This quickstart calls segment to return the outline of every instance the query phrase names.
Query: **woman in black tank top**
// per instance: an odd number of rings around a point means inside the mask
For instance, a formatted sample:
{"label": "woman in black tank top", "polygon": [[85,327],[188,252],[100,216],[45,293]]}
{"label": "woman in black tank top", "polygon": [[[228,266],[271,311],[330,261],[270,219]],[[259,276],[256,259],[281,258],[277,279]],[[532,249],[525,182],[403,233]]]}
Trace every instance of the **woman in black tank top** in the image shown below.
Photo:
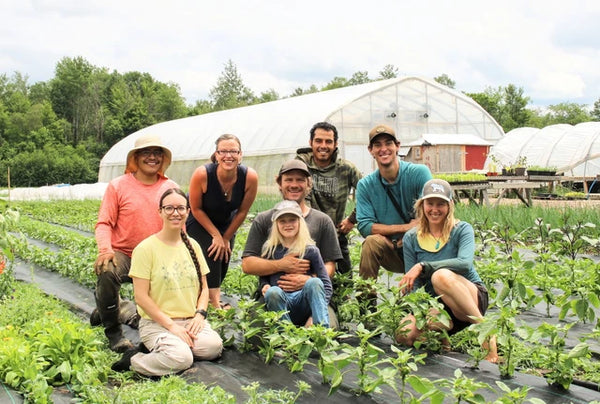
{"label": "woman in black tank top", "polygon": [[191,213],[186,223],[186,231],[200,244],[211,271],[207,276],[210,303],[217,308],[222,307],[220,300],[220,287],[226,275],[237,229],[244,221],[257,193],[258,177],[255,171],[251,168],[241,165],[242,155],[241,144],[237,136],[226,134],[221,136],[215,141],[216,149],[211,158],[212,163],[197,168],[191,178],[189,188],[189,197]]}

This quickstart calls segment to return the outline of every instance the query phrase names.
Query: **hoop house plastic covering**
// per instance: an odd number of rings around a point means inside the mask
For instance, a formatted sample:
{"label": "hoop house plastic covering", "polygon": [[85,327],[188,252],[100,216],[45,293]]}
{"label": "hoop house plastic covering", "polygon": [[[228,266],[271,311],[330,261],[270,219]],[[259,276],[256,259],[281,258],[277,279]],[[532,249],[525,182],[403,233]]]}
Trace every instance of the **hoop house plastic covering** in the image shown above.
{"label": "hoop house plastic covering", "polygon": [[[582,177],[593,177],[600,174],[600,122],[585,122],[574,126],[566,124],[551,125],[541,129],[533,128],[518,128],[507,133],[491,150],[489,154],[495,156],[503,164],[509,164],[517,160],[518,156],[526,156],[528,166],[556,167],[558,172],[564,172],[565,176]],[[489,156],[486,162],[486,168],[491,161]]]}
{"label": "hoop house plastic covering", "polygon": [[308,145],[310,128],[317,121],[329,121],[338,128],[340,155],[354,162],[364,173],[372,171],[373,161],[367,150],[368,138],[367,134],[371,127],[378,123],[385,123],[395,128],[402,143],[417,139],[424,133],[453,133],[472,134],[487,140],[495,141],[504,135],[501,127],[475,102],[461,93],[433,81],[415,77],[409,77],[380,81],[279,100],[267,103],[164,122],[142,129],[121,140],[108,151],[100,163],[99,181],[106,182],[123,173],[126,154],[139,136],[151,133],[160,136],[162,140],[173,152],[173,162],[166,174],[181,185],[187,185],[194,168],[207,162],[215,147],[214,142],[220,134],[231,133],[239,137],[244,151],[244,163],[254,168],[259,173],[259,186],[261,191],[274,191],[274,178],[282,162],[294,156],[297,149]]}

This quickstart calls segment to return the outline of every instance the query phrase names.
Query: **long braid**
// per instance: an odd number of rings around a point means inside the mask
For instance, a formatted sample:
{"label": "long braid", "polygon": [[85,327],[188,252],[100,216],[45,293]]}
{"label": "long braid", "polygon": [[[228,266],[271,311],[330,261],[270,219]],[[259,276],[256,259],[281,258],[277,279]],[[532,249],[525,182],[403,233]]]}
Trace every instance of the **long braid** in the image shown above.
{"label": "long braid", "polygon": [[202,291],[202,275],[200,266],[197,255],[191,244],[187,235],[184,231],[183,228],[180,233],[183,241],[185,245],[189,251],[196,270],[200,285],[200,294]]}

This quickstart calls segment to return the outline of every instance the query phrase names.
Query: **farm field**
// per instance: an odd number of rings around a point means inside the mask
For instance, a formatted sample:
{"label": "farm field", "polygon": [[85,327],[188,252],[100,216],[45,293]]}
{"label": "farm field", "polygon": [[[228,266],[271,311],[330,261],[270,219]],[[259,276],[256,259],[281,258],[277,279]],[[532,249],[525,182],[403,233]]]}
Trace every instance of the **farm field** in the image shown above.
{"label": "farm field", "polygon": [[[310,331],[276,328],[277,321],[261,310],[250,297],[256,284],[255,278],[242,275],[238,258],[250,223],[245,224],[238,237],[233,264],[224,289],[236,309],[229,312],[219,310],[210,313],[212,326],[221,332],[228,345],[222,360],[213,362],[194,363],[194,367],[180,376],[184,381],[219,386],[236,398],[232,402],[307,402],[322,399],[331,402],[472,402],[590,402],[600,399],[599,335],[598,324],[598,244],[597,211],[576,207],[560,212],[558,207],[543,220],[535,218],[523,219],[528,210],[518,207],[493,213],[464,206],[458,212],[458,216],[475,224],[479,244],[477,268],[492,292],[488,322],[452,337],[452,352],[441,351],[437,337],[430,336],[419,349],[410,351],[391,343],[394,324],[412,302],[401,302],[394,288],[396,278],[383,276],[378,284],[380,297],[379,312],[370,318],[361,317],[356,277],[340,281],[338,307],[341,330],[335,331],[314,329]],[[16,254],[12,269],[19,279],[37,284],[47,293],[67,302],[78,315],[81,329],[90,330],[95,345],[104,356],[98,365],[108,368],[116,356],[107,350],[102,333],[88,326],[87,318],[93,307],[93,285],[95,280],[90,267],[96,252],[91,233],[99,201],[85,201],[78,204],[64,202],[11,204],[20,212],[20,219],[10,229]],[[124,394],[120,403],[143,393],[124,387],[171,389],[164,380],[147,384],[129,376],[117,383],[118,375],[106,374],[105,384]],[[502,363],[495,365],[480,361],[477,338],[493,331],[499,338]],[[355,264],[360,250],[360,237],[354,235],[352,251]],[[304,392],[297,381],[306,382],[312,391]],[[363,328],[366,323],[379,327],[378,332]],[[520,225],[504,222],[507,217],[525,223]],[[254,393],[264,401],[251,401]],[[136,330],[129,330],[130,336],[135,339]],[[92,393],[83,390],[83,398]]]}

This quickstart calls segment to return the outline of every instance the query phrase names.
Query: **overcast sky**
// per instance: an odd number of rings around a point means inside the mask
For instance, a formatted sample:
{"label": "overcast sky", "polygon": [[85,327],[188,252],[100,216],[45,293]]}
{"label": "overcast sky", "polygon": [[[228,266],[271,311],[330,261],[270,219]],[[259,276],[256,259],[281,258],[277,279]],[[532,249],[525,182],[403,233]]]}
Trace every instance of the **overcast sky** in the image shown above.
{"label": "overcast sky", "polygon": [[28,75],[30,84],[51,79],[60,58],[81,56],[95,66],[124,73],[130,71],[148,72],[159,81],[177,83],[189,105],[208,96],[229,58],[234,62],[245,83],[257,95],[272,88],[281,96],[288,96],[296,87],[323,86],[335,76],[349,77],[357,71],[366,71],[374,79],[386,64],[394,64],[402,75],[432,78],[445,73],[456,82],[456,89],[468,92],[481,92],[487,87],[505,86],[510,83],[522,87],[534,106],[544,106],[561,102],[591,104],[600,98],[600,1],[514,0],[495,1],[427,0],[416,1],[388,0],[355,1],[273,0],[0,0],[0,73],[10,76],[16,71]]}

